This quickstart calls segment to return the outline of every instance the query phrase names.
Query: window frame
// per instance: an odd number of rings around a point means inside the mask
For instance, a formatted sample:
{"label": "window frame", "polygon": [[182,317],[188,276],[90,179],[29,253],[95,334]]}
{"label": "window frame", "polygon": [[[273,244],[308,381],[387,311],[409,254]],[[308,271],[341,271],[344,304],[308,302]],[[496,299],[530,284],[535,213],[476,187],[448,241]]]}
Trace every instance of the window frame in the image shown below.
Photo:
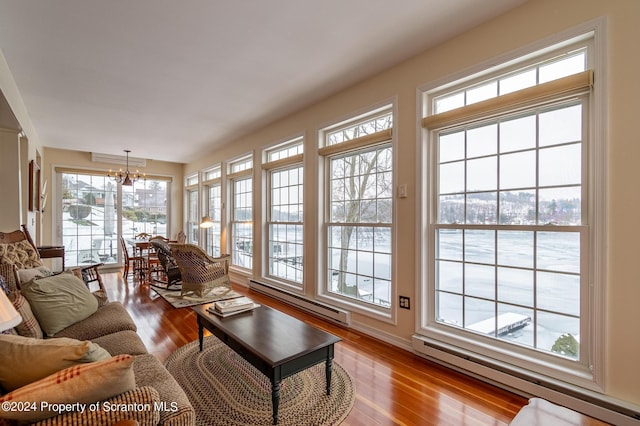
{"label": "window frame", "polygon": [[[224,253],[222,237],[224,210],[222,176],[222,168],[220,164],[203,172],[203,201],[204,215],[208,216],[213,223],[213,226],[205,229],[204,236],[204,244],[206,252],[211,256],[218,257]],[[211,193],[217,191],[217,195]]]}
{"label": "window frame", "polygon": [[[395,301],[397,297],[396,270],[396,213],[395,188],[397,177],[397,155],[395,154],[397,142],[393,129],[397,124],[397,117],[395,100],[370,110],[319,130],[319,147],[318,151],[320,167],[322,171],[321,185],[323,189],[320,227],[322,252],[320,256],[321,261],[318,270],[317,299],[385,322],[394,323],[397,311]],[[354,227],[388,228],[390,236],[389,247],[389,306],[384,306],[334,292],[329,289],[331,277],[331,261],[329,252],[331,239],[329,231],[333,225],[340,226],[338,222],[334,223],[331,219],[331,165],[333,159],[360,153],[365,153],[382,147],[389,148],[391,157],[390,210],[391,220],[384,224],[369,222],[353,222]],[[377,131],[372,134],[358,135],[354,138],[332,143],[328,142],[328,135],[389,114],[392,123],[389,128]]]}
{"label": "window frame", "polygon": [[[263,178],[266,184],[265,201],[266,208],[264,209],[265,221],[264,225],[263,251],[266,255],[263,268],[263,277],[274,285],[290,291],[300,292],[304,290],[304,212],[304,137],[297,137],[288,141],[271,146],[263,150]],[[275,220],[272,216],[273,190],[273,173],[287,172],[293,169],[298,169],[300,193],[298,203],[300,210],[298,221],[284,220]],[[300,253],[301,259],[294,261],[300,269],[295,275],[294,279],[274,273],[272,266],[273,262],[272,247],[270,243],[272,236],[272,226],[291,226],[300,228],[298,232],[302,239],[301,243],[296,242],[291,244],[294,248],[294,252]],[[290,245],[285,241],[286,247]]]}
{"label": "window frame", "polygon": [[[64,215],[63,211],[64,205],[63,201],[64,197],[64,175],[70,175],[104,178],[106,183],[113,185],[114,205],[116,217],[111,244],[108,248],[110,252],[109,258],[113,258],[113,262],[99,259],[100,251],[107,250],[106,240],[102,239],[102,247],[94,248],[92,243],[90,258],[95,262],[103,263],[108,266],[122,265],[124,257],[121,246],[118,241],[119,237],[132,239],[137,233],[146,232],[167,236],[170,231],[169,226],[171,222],[171,188],[172,178],[163,176],[146,176],[146,179],[135,182],[131,188],[133,193],[137,186],[144,185],[142,192],[147,193],[147,181],[165,182],[166,202],[164,206],[145,204],[140,208],[149,210],[159,207],[165,207],[165,232],[158,232],[157,227],[154,233],[152,228],[147,229],[131,230],[124,229],[124,219],[121,212],[125,210],[122,206],[123,202],[123,188],[121,184],[117,184],[107,177],[105,170],[81,169],[54,165],[54,178],[56,182],[56,190],[62,195],[56,198],[53,220],[60,228],[60,243],[64,245],[64,239],[71,234],[64,234]],[[65,254],[65,265],[70,266],[83,266],[87,263],[78,262],[79,257],[78,250],[74,250],[70,247],[66,247]],[[95,188],[99,191],[91,190],[91,194],[103,193],[107,188]],[[77,252],[75,261],[68,257]],[[83,237],[75,233],[74,237]],[[90,234],[99,237],[100,234]],[[94,254],[99,258],[94,258]]]}
{"label": "window frame", "polygon": [[[200,213],[199,202],[200,204],[199,183],[199,173],[195,173],[184,177],[184,205],[186,232],[187,238],[186,242],[192,244],[198,244],[200,239],[199,234]],[[192,200],[194,196],[196,200]]]}
{"label": "window frame", "polygon": [[588,102],[587,123],[583,123],[583,149],[586,153],[583,162],[582,194],[586,199],[582,210],[584,226],[589,228],[588,237],[583,239],[586,255],[582,257],[581,271],[584,280],[580,306],[581,312],[586,324],[581,328],[588,331],[586,347],[580,349],[587,358],[578,363],[534,350],[524,349],[492,339],[471,335],[466,331],[443,326],[435,321],[435,283],[435,233],[433,224],[437,222],[437,167],[435,130],[420,126],[421,140],[419,149],[422,172],[419,207],[424,213],[419,214],[422,232],[417,254],[419,287],[420,314],[416,325],[417,337],[432,339],[490,359],[497,365],[521,365],[533,376],[553,377],[590,389],[601,390],[603,385],[604,352],[603,347],[604,305],[595,303],[595,294],[604,298],[606,281],[605,254],[601,248],[604,240],[606,217],[605,199],[606,181],[606,149],[603,128],[604,105],[601,90],[604,86],[596,83],[604,80],[604,65],[602,58],[603,43],[602,38],[596,38],[598,32],[592,28],[577,30],[571,35],[566,35],[564,40],[550,39],[502,58],[503,66],[495,66],[496,60],[488,61],[492,66],[485,68],[477,66],[477,72],[453,76],[420,88],[418,95],[422,105],[422,117],[429,117],[432,99],[440,95],[443,89],[450,91],[457,90],[462,86],[470,86],[487,79],[487,75],[497,76],[511,72],[515,69],[555,56],[561,50],[572,50],[576,44],[586,46],[588,50],[587,69],[592,69],[601,78],[594,83]]}
{"label": "window frame", "polygon": [[[254,198],[253,154],[244,156],[232,161],[227,164],[228,170],[226,177],[227,181],[228,203],[230,207],[228,211],[229,221],[229,225],[228,230],[229,234],[228,248],[231,255],[231,266],[246,271],[252,271],[254,267],[253,256],[255,250],[254,243],[255,239],[254,235],[253,226],[255,213]],[[241,207],[250,209],[250,218],[242,220],[236,218],[237,207],[236,203],[237,189],[236,185],[247,180],[250,191],[244,193],[248,195],[249,206]],[[243,226],[249,229],[250,238],[244,238],[242,248],[238,248],[238,226]],[[238,263],[239,250],[249,251],[250,265],[243,265]],[[250,250],[246,249],[247,240],[250,245]]]}

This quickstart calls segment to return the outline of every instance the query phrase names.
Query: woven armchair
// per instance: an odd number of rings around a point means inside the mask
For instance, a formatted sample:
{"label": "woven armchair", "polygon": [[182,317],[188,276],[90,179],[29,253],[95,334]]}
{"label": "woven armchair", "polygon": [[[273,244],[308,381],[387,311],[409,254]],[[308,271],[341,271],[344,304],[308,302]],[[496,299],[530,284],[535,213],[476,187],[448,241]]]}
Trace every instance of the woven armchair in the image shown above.
{"label": "woven armchair", "polygon": [[173,243],[168,245],[170,246],[171,252],[179,267],[182,279],[182,288],[181,295],[191,292],[195,293],[198,297],[202,297],[215,287],[225,286],[230,288],[231,285],[228,274],[228,270],[230,255],[224,255],[220,257],[211,257],[198,246],[191,244],[181,244]]}

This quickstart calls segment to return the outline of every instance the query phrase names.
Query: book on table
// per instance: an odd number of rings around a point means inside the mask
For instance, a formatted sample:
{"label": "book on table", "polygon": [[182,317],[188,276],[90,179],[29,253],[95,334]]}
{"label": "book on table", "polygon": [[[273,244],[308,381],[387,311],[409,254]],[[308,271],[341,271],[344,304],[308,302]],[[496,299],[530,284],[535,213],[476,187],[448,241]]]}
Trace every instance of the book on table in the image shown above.
{"label": "book on table", "polygon": [[254,308],[254,304],[253,300],[245,296],[238,298],[220,301],[215,302],[213,305],[214,310],[218,312],[223,314],[237,311],[241,311]]}

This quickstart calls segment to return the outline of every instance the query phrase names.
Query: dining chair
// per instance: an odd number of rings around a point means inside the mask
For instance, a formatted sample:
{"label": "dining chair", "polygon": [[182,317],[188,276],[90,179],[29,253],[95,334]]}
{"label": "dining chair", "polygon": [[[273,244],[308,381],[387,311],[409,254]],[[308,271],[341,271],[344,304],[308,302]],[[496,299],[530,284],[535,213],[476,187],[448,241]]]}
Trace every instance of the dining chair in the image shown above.
{"label": "dining chair", "polygon": [[143,278],[145,271],[145,262],[144,257],[136,254],[132,256],[130,254],[124,237],[120,236],[120,240],[121,248],[123,252],[124,260],[124,266],[123,277],[126,282],[130,268],[132,269],[134,280],[137,276],[139,278]]}

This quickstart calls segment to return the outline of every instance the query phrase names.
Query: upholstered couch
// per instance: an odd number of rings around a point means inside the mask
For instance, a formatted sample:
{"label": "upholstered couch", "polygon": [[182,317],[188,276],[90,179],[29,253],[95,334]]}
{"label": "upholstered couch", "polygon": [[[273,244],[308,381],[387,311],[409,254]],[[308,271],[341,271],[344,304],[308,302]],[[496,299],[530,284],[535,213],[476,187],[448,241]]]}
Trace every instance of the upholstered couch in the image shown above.
{"label": "upholstered couch", "polygon": [[[0,405],[0,424],[12,424],[18,421],[41,425],[109,425],[125,419],[135,419],[142,425],[195,425],[195,412],[183,390],[158,359],[149,353],[136,331],[136,325],[122,304],[107,301],[103,290],[99,289],[92,293],[81,279],[79,272],[40,277],[47,274],[45,269],[33,263],[28,264],[29,268],[20,268],[10,261],[0,256],[0,284],[5,283],[0,291],[5,291],[24,320],[11,331],[14,335],[0,335],[0,384],[12,384],[11,389],[0,389],[0,402],[10,402]],[[59,413],[28,413],[34,409],[42,410],[41,402],[62,402],[57,399],[65,395],[73,400],[68,402],[86,402],[85,409],[80,405]],[[64,314],[56,313],[58,301],[66,297],[74,302],[62,307]],[[56,358],[61,351],[71,352],[73,356],[62,356],[64,362]],[[7,253],[6,247],[0,247],[0,252]],[[13,247],[8,251],[15,255]],[[21,277],[30,280],[23,283]],[[29,356],[35,357],[30,364]]]}

